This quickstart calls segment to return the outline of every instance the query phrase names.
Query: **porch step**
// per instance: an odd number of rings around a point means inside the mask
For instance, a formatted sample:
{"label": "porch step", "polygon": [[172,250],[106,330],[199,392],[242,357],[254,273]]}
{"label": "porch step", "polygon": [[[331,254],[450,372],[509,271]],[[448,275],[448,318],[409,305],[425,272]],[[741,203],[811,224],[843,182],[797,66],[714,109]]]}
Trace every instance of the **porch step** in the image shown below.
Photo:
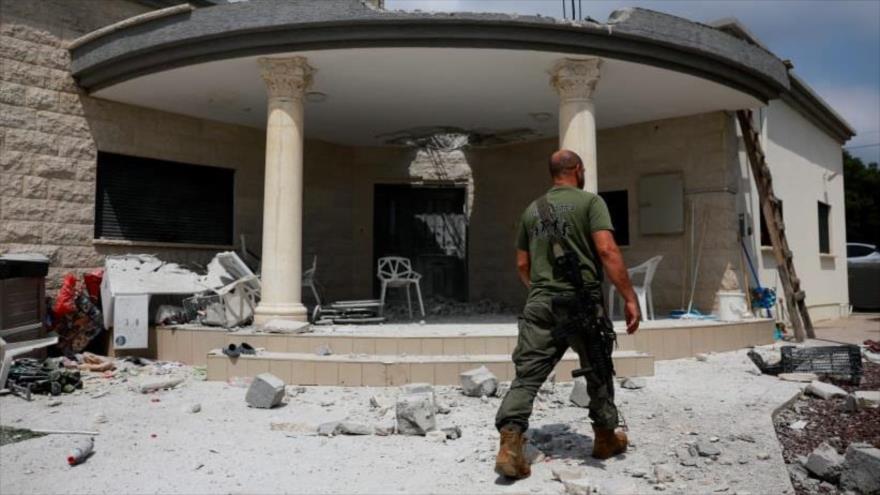
{"label": "porch step", "polygon": [[[511,380],[516,374],[509,354],[456,355],[369,355],[349,354],[322,356],[311,353],[261,351],[256,355],[229,358],[216,349],[207,354],[207,380],[224,381],[237,377],[252,377],[264,372],[271,372],[289,384],[305,385],[354,386],[395,386],[409,383],[426,382],[438,385],[458,385],[460,373],[485,364],[501,381]],[[654,371],[654,357],[646,353],[634,351],[617,351],[612,355],[618,376],[652,376]],[[557,381],[571,381],[571,371],[579,367],[577,355],[569,351],[556,367]]]}

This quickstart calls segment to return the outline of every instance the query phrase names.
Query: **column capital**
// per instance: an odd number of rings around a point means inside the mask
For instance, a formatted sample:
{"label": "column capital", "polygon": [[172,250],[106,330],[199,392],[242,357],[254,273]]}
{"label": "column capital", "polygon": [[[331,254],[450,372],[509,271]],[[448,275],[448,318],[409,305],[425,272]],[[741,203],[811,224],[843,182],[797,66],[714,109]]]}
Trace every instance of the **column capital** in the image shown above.
{"label": "column capital", "polygon": [[558,61],[551,71],[551,84],[563,100],[574,99],[591,99],[597,83],[600,77],[600,71],[601,59],[593,57],[594,58],[578,59],[565,58]]}
{"label": "column capital", "polygon": [[306,57],[297,56],[282,58],[262,58],[258,59],[261,75],[267,87],[267,91],[270,98],[275,97],[302,99],[304,93],[311,85],[313,75],[315,71],[308,63]]}

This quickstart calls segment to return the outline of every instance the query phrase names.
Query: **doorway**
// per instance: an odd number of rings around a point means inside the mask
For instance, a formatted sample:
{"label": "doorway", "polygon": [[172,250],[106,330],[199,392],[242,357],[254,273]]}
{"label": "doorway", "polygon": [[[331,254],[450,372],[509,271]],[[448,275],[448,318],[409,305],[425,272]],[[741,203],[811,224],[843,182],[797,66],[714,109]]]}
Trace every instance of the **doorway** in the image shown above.
{"label": "doorway", "polygon": [[[467,302],[467,235],[466,188],[462,186],[425,186],[376,184],[374,190],[374,241],[373,278],[374,294],[379,294],[379,284],[376,275],[377,258],[388,256],[401,256],[412,260],[413,269],[422,275],[421,290],[425,298],[439,297]],[[400,294],[390,293],[395,299]]]}

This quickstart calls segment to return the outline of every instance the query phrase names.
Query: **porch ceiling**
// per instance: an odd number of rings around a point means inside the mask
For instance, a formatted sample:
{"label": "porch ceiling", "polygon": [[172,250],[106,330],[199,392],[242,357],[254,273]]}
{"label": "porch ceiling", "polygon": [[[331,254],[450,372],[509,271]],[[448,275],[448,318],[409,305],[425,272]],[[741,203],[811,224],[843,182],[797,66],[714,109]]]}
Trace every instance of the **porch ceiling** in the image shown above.
{"label": "porch ceiling", "polygon": [[[449,126],[492,134],[517,129],[530,129],[532,138],[557,136],[558,98],[549,84],[549,70],[564,53],[499,49],[463,48],[354,48],[295,52],[308,58],[310,64],[317,70],[311,90],[327,95],[323,102],[306,101],[305,116],[306,137],[344,144],[372,146],[383,145],[399,132],[421,127]],[[131,79],[94,91],[96,97],[212,120],[263,128],[266,121],[266,90],[259,73],[256,55],[180,67]],[[597,126],[605,128],[712,111],[739,109],[763,105],[755,96],[700,77],[633,62],[604,58],[600,80],[595,95]]]}

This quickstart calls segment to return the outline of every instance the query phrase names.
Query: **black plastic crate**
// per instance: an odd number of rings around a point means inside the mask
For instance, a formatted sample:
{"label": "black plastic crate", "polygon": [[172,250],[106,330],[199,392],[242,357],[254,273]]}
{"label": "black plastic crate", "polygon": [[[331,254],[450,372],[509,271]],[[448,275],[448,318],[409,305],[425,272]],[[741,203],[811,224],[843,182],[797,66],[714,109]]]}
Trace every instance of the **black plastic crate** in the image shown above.
{"label": "black plastic crate", "polygon": [[805,347],[785,346],[781,348],[781,364],[783,371],[787,373],[796,372],[808,372],[850,377],[851,382],[855,385],[859,384],[863,375],[861,352],[859,347],[854,345],[842,345],[840,346]]}

